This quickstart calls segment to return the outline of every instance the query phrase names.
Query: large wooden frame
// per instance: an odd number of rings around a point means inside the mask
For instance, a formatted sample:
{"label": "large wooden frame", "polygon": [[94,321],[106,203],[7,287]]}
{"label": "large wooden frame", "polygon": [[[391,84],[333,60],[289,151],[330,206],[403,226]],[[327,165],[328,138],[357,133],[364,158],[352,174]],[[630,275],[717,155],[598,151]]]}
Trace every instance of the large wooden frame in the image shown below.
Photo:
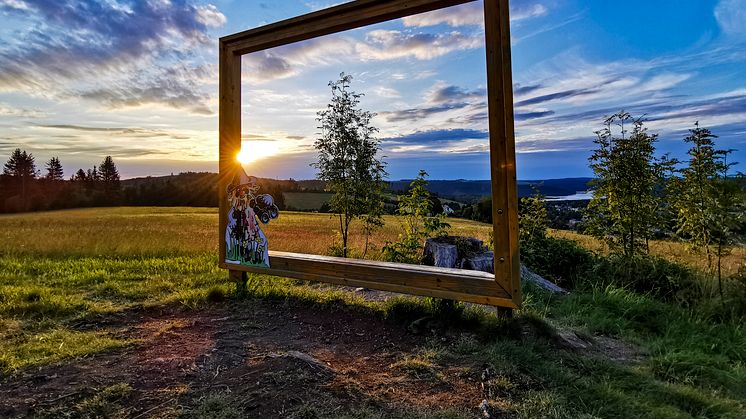
{"label": "large wooden frame", "polygon": [[508,0],[484,0],[489,129],[495,268],[495,275],[473,271],[270,251],[270,268],[250,267],[225,263],[226,245],[224,238],[228,208],[226,188],[239,167],[236,157],[241,148],[241,55],[351,29],[470,2],[476,0],[359,0],[221,38],[219,48],[219,137],[220,267],[230,270],[231,277],[241,277],[243,271],[419,295],[453,299],[510,308],[518,308],[521,300],[516,183],[514,126]]}

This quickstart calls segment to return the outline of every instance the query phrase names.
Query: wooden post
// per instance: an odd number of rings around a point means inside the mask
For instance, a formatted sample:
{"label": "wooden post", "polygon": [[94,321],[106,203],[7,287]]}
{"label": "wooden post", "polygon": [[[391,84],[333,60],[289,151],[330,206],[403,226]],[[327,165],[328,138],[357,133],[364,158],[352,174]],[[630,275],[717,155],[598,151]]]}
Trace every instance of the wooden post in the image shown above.
{"label": "wooden post", "polygon": [[219,215],[219,263],[224,263],[226,255],[226,247],[225,234],[227,223],[227,212],[229,208],[226,187],[232,181],[239,164],[237,156],[241,148],[241,56],[232,52],[221,40],[219,54],[219,179],[218,183]]}
{"label": "wooden post", "polygon": [[231,281],[236,283],[236,295],[240,297],[245,296],[248,278],[247,272],[233,270],[229,270],[229,277]]}
{"label": "wooden post", "polygon": [[496,282],[509,294],[516,305],[520,305],[521,298],[520,279],[520,263],[518,255],[518,211],[515,160],[515,144],[513,120],[512,72],[511,63],[508,0],[484,0],[488,97],[488,113],[489,117],[493,228],[494,252],[494,268]]}

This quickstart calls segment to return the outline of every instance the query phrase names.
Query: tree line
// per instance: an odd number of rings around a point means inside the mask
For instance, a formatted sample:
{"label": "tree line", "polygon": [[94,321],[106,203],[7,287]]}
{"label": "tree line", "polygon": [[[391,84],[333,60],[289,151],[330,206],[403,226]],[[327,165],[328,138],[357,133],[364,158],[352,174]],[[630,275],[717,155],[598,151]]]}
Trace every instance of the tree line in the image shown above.
{"label": "tree line", "polygon": [[16,212],[68,208],[88,206],[118,205],[121,201],[121,188],[119,172],[111,156],[106,156],[100,164],[86,170],[80,169],[71,176],[69,180],[65,180],[62,164],[58,157],[53,157],[44,164],[43,170],[38,170],[34,155],[18,148],[13,151],[4,165],[2,175],[0,175],[0,212]]}

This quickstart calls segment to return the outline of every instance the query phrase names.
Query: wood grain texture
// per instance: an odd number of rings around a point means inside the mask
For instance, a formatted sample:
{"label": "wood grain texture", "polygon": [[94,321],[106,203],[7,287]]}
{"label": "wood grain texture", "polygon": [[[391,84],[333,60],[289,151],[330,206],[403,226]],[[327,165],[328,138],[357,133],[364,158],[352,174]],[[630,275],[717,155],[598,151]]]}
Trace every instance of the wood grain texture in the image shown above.
{"label": "wood grain texture", "polygon": [[220,38],[235,54],[245,54],[348,30],[407,16],[471,2],[476,0],[358,0],[257,28]]}

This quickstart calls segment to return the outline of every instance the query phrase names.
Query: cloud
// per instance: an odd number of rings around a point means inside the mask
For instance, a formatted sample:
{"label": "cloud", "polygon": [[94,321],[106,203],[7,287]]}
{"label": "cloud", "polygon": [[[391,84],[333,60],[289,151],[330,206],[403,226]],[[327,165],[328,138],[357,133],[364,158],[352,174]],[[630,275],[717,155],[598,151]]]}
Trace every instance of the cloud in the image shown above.
{"label": "cloud", "polygon": [[454,51],[478,48],[484,44],[483,37],[474,35],[466,35],[456,31],[447,33],[434,34],[428,33],[415,33],[392,30],[375,30],[368,33],[366,37],[366,42],[357,44],[356,50],[363,60],[385,60],[405,58],[415,58],[421,60],[428,60],[445,55]]}
{"label": "cloud", "polygon": [[379,116],[383,117],[388,123],[403,122],[414,122],[428,117],[432,115],[449,111],[456,109],[461,109],[467,107],[468,103],[451,103],[449,104],[442,104],[434,106],[416,108],[412,108],[400,110],[380,112]]}
{"label": "cloud", "polygon": [[[344,63],[352,60],[383,61],[410,58],[421,60],[430,60],[455,51],[478,48],[484,44],[483,36],[453,32],[437,34],[390,30],[374,30],[367,33],[365,39],[361,41],[342,35],[323,37],[249,54],[243,57],[243,75],[252,82],[259,83],[296,76],[307,67]],[[424,71],[414,77],[425,78],[431,76],[432,72]]]}
{"label": "cloud", "polygon": [[[170,62],[185,61],[194,55],[195,49],[206,48],[212,43],[206,31],[225,23],[225,18],[214,5],[195,5],[186,0],[161,1],[157,0],[123,3],[101,0],[37,0],[11,1],[5,0],[0,5],[0,10],[10,11],[27,23],[27,29],[19,38],[0,48],[0,91],[21,91],[42,96],[71,96],[74,92],[64,88],[78,83],[80,91],[90,90],[93,81],[109,81],[130,86],[135,89],[148,90],[130,82],[129,76],[135,72],[149,72],[157,61],[167,68]],[[185,85],[174,85],[178,90],[167,96],[163,104],[171,106],[180,102],[172,100]],[[121,105],[131,102],[139,105],[142,101],[120,101]]]}
{"label": "cloud", "polygon": [[434,143],[438,143],[458,141],[470,139],[485,139],[489,137],[488,131],[467,129],[444,129],[441,130],[417,131],[413,133],[396,137],[382,139],[382,142],[392,144],[414,144],[431,145]]}
{"label": "cloud", "polygon": [[23,108],[10,105],[9,104],[0,102],[0,117],[9,117],[32,118],[39,118],[45,115],[45,113],[39,109],[35,109]]}
{"label": "cloud", "polygon": [[550,110],[548,111],[544,111],[522,112],[515,112],[514,117],[515,121],[524,121],[534,119],[542,118],[554,115],[556,113]]}
{"label": "cloud", "polygon": [[538,104],[559,99],[581,96],[599,92],[597,89],[572,89],[548,94],[534,97],[520,101],[515,103],[514,106],[519,107]]}
{"label": "cloud", "polygon": [[[445,24],[452,27],[471,26],[484,26],[484,5],[482,1],[477,1],[461,5],[437,10],[403,18],[404,25],[408,27],[425,27]],[[544,5],[533,1],[519,1],[511,2],[510,18],[512,22],[516,22],[546,15],[548,11]]]}
{"label": "cloud", "polygon": [[211,115],[215,113],[207,104],[210,100],[210,95],[201,92],[199,87],[194,80],[201,78],[200,73],[205,73],[206,69],[201,67],[194,69],[183,66],[164,70],[162,74],[150,75],[140,75],[127,80],[107,84],[106,86],[79,91],[75,94],[82,98],[95,101],[103,104],[113,109],[128,107],[138,107],[148,105],[164,105],[171,108],[187,110],[194,114]]}
{"label": "cloud", "polygon": [[377,95],[384,98],[400,98],[401,94],[395,89],[387,87],[381,86],[379,86],[375,88],[374,87],[373,92]]}
{"label": "cloud", "polygon": [[427,95],[426,100],[431,103],[465,102],[470,102],[474,100],[486,101],[486,89],[481,88],[473,90],[469,90],[453,85],[449,85],[442,83],[437,83]]}
{"label": "cloud", "polygon": [[746,0],[721,0],[715,8],[714,13],[719,25],[725,34],[741,36],[746,35]]}
{"label": "cloud", "polygon": [[21,10],[21,11],[30,9],[29,5],[24,2],[26,1],[20,0],[0,0],[0,9]]}
{"label": "cloud", "polygon": [[344,57],[348,57],[354,53],[355,46],[353,40],[343,36],[330,36],[332,37],[317,38],[302,42],[279,47],[246,55],[241,59],[244,67],[243,73],[246,78],[255,82],[261,82],[295,76],[305,67],[312,66],[327,65],[340,62]]}
{"label": "cloud", "polygon": [[542,87],[541,85],[537,84],[530,85],[524,86],[520,84],[516,83],[513,87],[513,92],[515,96],[520,96],[528,94]]}

